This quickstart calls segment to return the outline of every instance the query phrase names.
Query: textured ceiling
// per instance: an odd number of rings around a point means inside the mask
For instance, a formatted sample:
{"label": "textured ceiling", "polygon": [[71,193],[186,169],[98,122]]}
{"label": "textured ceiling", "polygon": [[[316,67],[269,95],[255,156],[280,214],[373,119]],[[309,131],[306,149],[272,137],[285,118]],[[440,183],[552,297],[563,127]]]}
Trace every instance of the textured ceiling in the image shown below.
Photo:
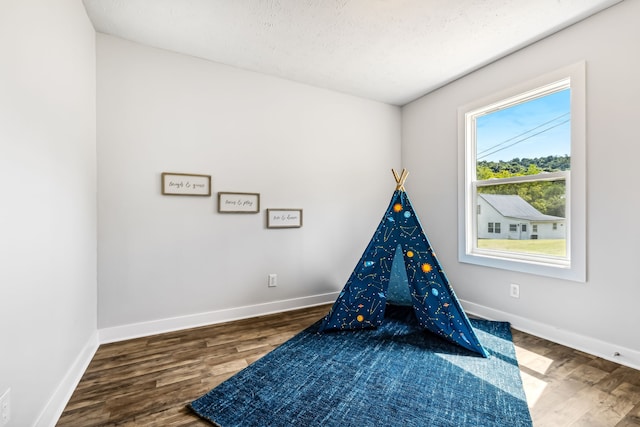
{"label": "textured ceiling", "polygon": [[396,105],[403,105],[449,82],[622,0],[84,0],[85,7],[97,31],[152,46],[186,54],[237,67]]}

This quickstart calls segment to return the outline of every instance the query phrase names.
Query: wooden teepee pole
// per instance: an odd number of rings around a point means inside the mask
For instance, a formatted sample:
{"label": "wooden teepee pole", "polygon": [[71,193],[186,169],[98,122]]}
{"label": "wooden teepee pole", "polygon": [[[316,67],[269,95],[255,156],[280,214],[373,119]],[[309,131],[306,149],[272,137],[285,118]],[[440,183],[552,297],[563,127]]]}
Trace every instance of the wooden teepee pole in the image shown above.
{"label": "wooden teepee pole", "polygon": [[395,170],[396,169],[392,169],[392,172],[394,176],[395,180],[397,184],[396,189],[397,190],[404,192],[405,191],[404,184],[407,178],[409,173],[406,169],[403,169],[400,176]]}

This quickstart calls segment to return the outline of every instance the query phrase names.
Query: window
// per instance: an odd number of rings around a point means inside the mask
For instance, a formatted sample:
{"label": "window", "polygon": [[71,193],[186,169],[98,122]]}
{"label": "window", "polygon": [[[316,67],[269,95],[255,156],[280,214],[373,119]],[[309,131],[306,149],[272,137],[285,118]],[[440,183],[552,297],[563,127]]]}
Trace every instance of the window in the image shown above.
{"label": "window", "polygon": [[487,229],[488,233],[498,233],[498,235],[501,231],[501,225],[502,224],[498,223],[489,222],[488,225]]}
{"label": "window", "polygon": [[[459,109],[459,195],[463,208],[459,215],[459,260],[464,262],[581,281],[586,280],[585,255],[585,122],[584,91],[585,83],[584,62],[552,73]],[[509,234],[500,235],[500,222],[495,222],[496,218],[504,218],[509,224]],[[533,234],[529,237],[527,224],[534,221]],[[482,224],[488,224],[487,233],[481,232]]]}

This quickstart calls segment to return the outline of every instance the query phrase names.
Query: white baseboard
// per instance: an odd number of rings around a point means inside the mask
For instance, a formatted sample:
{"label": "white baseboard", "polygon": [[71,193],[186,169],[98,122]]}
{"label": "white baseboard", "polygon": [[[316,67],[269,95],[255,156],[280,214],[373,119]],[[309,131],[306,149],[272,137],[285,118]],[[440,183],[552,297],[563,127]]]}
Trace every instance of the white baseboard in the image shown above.
{"label": "white baseboard", "polygon": [[627,348],[587,336],[582,335],[547,324],[470,302],[461,300],[462,305],[467,313],[490,320],[506,321],[511,323],[512,327],[523,332],[584,352],[591,354],[610,361],[636,369],[640,369],[640,351]]}
{"label": "white baseboard", "polygon": [[219,310],[177,317],[99,329],[98,334],[99,343],[103,344],[190,328],[209,325],[287,311],[335,302],[339,292],[332,292],[324,294],[265,303]]}
{"label": "white baseboard", "polygon": [[36,427],[54,427],[59,419],[88,366],[95,354],[99,346],[98,341],[98,334],[96,330],[90,337],[82,350],[69,369],[54,393],[47,403],[34,425]]}

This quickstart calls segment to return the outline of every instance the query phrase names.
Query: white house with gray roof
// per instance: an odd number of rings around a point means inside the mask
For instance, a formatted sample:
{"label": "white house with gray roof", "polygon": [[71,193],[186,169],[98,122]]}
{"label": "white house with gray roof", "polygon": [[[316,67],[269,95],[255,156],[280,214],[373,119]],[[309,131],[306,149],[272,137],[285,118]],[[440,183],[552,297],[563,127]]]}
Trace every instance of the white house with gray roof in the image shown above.
{"label": "white house with gray roof", "polygon": [[478,239],[512,239],[517,240],[540,239],[562,239],[566,238],[565,218],[543,214],[519,196],[514,195],[478,194],[477,216],[478,222]]}

